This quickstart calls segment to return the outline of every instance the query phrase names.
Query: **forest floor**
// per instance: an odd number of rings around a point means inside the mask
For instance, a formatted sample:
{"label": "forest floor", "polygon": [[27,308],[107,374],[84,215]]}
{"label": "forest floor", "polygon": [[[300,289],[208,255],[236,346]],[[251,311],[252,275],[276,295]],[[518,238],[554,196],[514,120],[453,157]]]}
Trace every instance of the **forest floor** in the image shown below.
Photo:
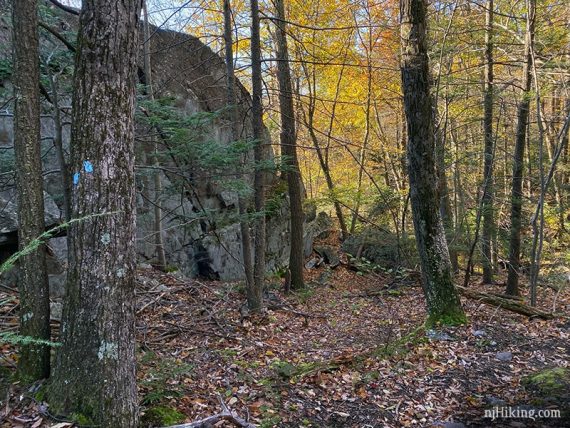
{"label": "forest floor", "polygon": [[[333,270],[325,266],[307,272],[307,290],[286,296],[279,291],[279,279],[266,295],[269,309],[261,315],[249,316],[243,309],[244,299],[240,284],[195,280],[146,268],[139,270],[137,315],[139,388],[145,425],[166,425],[197,420],[221,412],[220,398],[239,416],[260,427],[378,427],[441,426],[456,428],[463,426],[548,427],[570,426],[568,419],[492,419],[484,417],[484,410],[497,406],[525,406],[533,403],[533,396],[520,384],[523,377],[545,367],[568,367],[570,359],[570,289],[557,293],[545,287],[538,292],[541,308],[551,311],[555,300],[557,311],[567,315],[547,321],[532,319],[483,304],[475,300],[462,299],[470,322],[464,326],[428,332],[423,327],[426,316],[418,275],[413,272],[380,275],[358,273],[342,265]],[[45,407],[17,384],[9,384],[0,397],[0,427],[68,427],[72,425],[46,419]],[[0,365],[6,367],[14,366],[15,349],[3,344]],[[502,293],[505,287],[479,285],[480,277],[474,277],[472,287],[480,291]],[[2,322],[16,322],[14,310],[0,304]]]}

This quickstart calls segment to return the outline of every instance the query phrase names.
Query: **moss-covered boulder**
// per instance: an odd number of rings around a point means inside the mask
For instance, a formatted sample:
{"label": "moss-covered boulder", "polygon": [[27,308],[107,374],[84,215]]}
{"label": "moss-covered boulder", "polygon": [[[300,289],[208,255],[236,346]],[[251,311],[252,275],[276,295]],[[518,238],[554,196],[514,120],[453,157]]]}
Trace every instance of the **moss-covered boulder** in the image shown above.
{"label": "moss-covered boulder", "polygon": [[534,405],[542,407],[551,406],[560,409],[562,413],[563,420],[567,421],[570,417],[570,368],[556,367],[541,370],[525,377],[521,381],[522,384],[532,397]]}

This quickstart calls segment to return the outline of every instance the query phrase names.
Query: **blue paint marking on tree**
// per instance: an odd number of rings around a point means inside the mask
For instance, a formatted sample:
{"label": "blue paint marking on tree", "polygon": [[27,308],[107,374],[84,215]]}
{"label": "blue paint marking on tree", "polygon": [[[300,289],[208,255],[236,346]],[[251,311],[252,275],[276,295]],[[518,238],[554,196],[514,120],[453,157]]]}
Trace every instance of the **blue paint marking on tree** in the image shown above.
{"label": "blue paint marking on tree", "polygon": [[80,175],[79,171],[78,173],[77,171],[75,174],[74,172],[73,179],[73,184],[76,185],[79,183]]}
{"label": "blue paint marking on tree", "polygon": [[84,160],[86,161],[83,161],[83,167],[85,172],[88,173],[92,173],[93,171],[93,167],[92,163],[88,160]]}

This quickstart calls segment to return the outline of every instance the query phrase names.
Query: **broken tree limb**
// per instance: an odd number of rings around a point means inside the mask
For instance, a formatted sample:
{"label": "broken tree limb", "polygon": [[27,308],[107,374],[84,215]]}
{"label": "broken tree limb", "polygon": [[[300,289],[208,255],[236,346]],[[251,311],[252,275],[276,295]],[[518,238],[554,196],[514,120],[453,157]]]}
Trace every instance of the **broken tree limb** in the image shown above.
{"label": "broken tree limb", "polygon": [[171,426],[163,428],[208,428],[223,420],[227,421],[238,427],[245,428],[256,428],[256,426],[241,418],[235,414],[229,409],[220,395],[217,395],[222,408],[222,412],[194,422]]}
{"label": "broken tree limb", "polygon": [[471,299],[475,299],[492,306],[496,306],[506,310],[530,317],[536,317],[544,319],[551,319],[555,317],[554,314],[532,307],[526,305],[513,299],[505,297],[501,297],[496,295],[474,291],[462,286],[457,286],[457,289],[465,296]]}

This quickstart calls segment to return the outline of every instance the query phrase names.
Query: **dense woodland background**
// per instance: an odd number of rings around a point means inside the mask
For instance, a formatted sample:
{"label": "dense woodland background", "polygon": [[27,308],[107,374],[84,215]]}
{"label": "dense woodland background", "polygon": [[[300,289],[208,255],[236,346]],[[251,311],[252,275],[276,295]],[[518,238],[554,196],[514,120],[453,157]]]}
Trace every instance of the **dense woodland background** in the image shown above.
{"label": "dense woodland background", "polygon": [[[563,1],[453,1],[275,0],[271,1],[85,0],[0,0],[0,272],[1,426],[205,427],[210,426],[565,426],[569,423],[570,193],[570,6]],[[517,415],[491,420],[486,412],[507,407]]]}

